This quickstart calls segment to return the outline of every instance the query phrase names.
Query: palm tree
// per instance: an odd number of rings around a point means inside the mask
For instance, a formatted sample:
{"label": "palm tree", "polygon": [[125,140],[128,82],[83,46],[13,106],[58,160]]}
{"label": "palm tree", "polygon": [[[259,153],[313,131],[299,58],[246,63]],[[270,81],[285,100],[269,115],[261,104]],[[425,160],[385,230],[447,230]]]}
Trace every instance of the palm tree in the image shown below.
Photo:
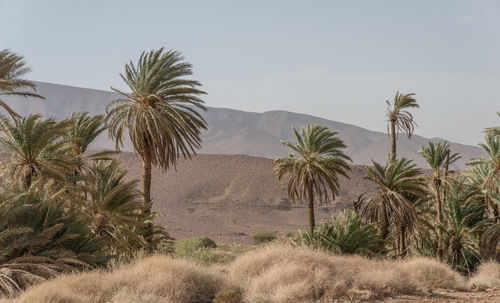
{"label": "palm tree", "polygon": [[53,192],[49,186],[35,186],[20,192],[10,190],[12,186],[8,186],[1,189],[0,198],[0,250],[0,296],[12,296],[31,285],[56,276],[63,273],[105,265],[107,259],[103,253],[104,242],[91,236],[88,229],[74,212],[70,212],[67,206],[67,196],[64,190]]}
{"label": "palm tree", "polygon": [[[16,96],[40,98],[45,98],[35,93],[36,89],[35,84],[27,80],[21,78],[32,70],[26,65],[23,57],[16,54],[7,49],[5,49],[0,52],[0,106],[4,108],[14,120],[17,120],[20,116],[2,100],[2,96]],[[30,88],[33,92],[25,90]]]}
{"label": "palm tree", "polygon": [[341,139],[336,137],[337,133],[329,131],[326,127],[309,124],[306,129],[302,127],[300,134],[293,126],[292,128],[297,142],[296,144],[284,141],[280,141],[283,145],[291,149],[292,152],[289,157],[281,158],[275,160],[275,171],[277,176],[280,180],[286,175],[290,175],[287,190],[289,199],[294,203],[297,198],[308,201],[309,221],[311,235],[314,234],[315,221],[314,216],[314,199],[316,195],[319,199],[319,203],[330,203],[337,195],[339,190],[338,175],[342,175],[348,178],[346,171],[351,170],[346,161],[351,160],[341,149],[346,147]]}
{"label": "palm tree", "polygon": [[337,216],[332,217],[332,224],[324,222],[315,228],[315,234],[299,231],[298,235],[296,239],[292,239],[292,243],[296,245],[305,245],[315,248],[326,249],[335,253],[350,254],[372,255],[377,252],[380,244],[384,242],[381,238],[376,227],[373,223],[366,223],[362,221],[358,214],[351,210],[345,210]]}
{"label": "palm tree", "polygon": [[123,253],[131,256],[133,249],[131,242],[142,244],[141,239],[130,229],[146,227],[143,221],[149,219],[140,215],[141,205],[141,196],[136,187],[138,181],[134,179],[125,182],[125,177],[126,171],[120,168],[116,160],[108,161],[101,160],[96,162],[88,169],[83,177],[85,184],[83,189],[88,195],[88,199],[84,201],[80,210],[84,216],[90,221],[90,229],[92,234],[100,238],[108,238],[112,250],[117,253]]}
{"label": "palm tree", "polygon": [[412,161],[405,158],[398,159],[393,155],[388,155],[387,161],[385,167],[374,161],[372,161],[374,167],[364,166],[367,175],[365,178],[374,182],[378,186],[376,195],[368,200],[362,211],[362,216],[373,222],[378,222],[381,235],[384,240],[388,238],[390,223],[394,224],[398,231],[400,239],[398,239],[398,254],[403,257],[406,252],[405,234],[412,231],[417,217],[415,208],[411,201],[412,198],[425,196],[424,180],[420,176],[421,172]]}
{"label": "palm tree", "polygon": [[4,148],[6,154],[10,154],[11,158],[9,162],[3,164],[3,175],[6,176],[16,184],[22,188],[29,188],[36,179],[58,179],[62,184],[66,180],[66,176],[76,167],[77,163],[75,160],[68,156],[68,145],[61,138],[65,132],[66,128],[65,124],[59,123],[53,119],[44,120],[38,115],[29,115],[13,124],[8,120],[4,118],[0,119],[0,130],[4,135],[0,137],[0,146]]}
{"label": "palm tree", "polygon": [[483,191],[486,204],[493,214],[494,220],[499,222],[500,218],[498,205],[492,202],[490,192],[499,193],[500,190],[497,186],[496,182],[500,177],[500,136],[498,136],[492,131],[486,131],[485,139],[485,143],[479,143],[479,145],[490,158],[480,158],[474,159],[467,164],[472,166],[471,172],[468,175],[472,182],[477,185],[479,189]]}
{"label": "palm tree", "polygon": [[443,239],[442,235],[443,223],[441,187],[444,181],[442,176],[443,174],[441,171],[460,158],[457,153],[450,155],[450,147],[447,142],[434,144],[433,142],[429,142],[427,147],[421,146],[419,152],[427,162],[433,171],[433,176],[431,179],[431,188],[433,188],[437,212],[437,220],[439,225],[438,232],[438,245],[437,256],[441,262],[443,259]]}
{"label": "palm tree", "polygon": [[74,112],[69,119],[65,120],[67,124],[67,130],[64,135],[64,139],[68,142],[70,147],[68,151],[69,155],[79,163],[78,168],[73,171],[73,176],[81,175],[83,170],[87,167],[88,161],[109,160],[109,155],[114,152],[108,151],[102,151],[85,155],[90,144],[102,133],[107,129],[104,116],[100,115],[91,116],[88,112]]}
{"label": "palm tree", "polygon": [[172,164],[175,168],[178,156],[190,157],[201,145],[200,133],[202,129],[206,129],[206,122],[196,110],[207,111],[199,95],[206,93],[197,88],[201,85],[198,81],[183,78],[192,74],[192,68],[191,64],[184,62],[180,53],[172,50],[166,52],[162,49],[142,53],[136,65],[131,62],[125,65],[125,74],[119,74],[130,90],[130,93],[111,88],[123,97],[110,102],[107,107],[107,122],[109,126],[110,137],[115,140],[117,149],[123,145],[123,137],[126,129],[136,151],[141,157],[143,162],[142,189],[145,215],[150,214],[152,205],[151,194],[151,169],[152,165],[160,167],[166,171]]}
{"label": "palm tree", "polygon": [[386,99],[387,107],[387,111],[388,122],[387,130],[389,135],[390,132],[391,138],[391,152],[394,156],[396,153],[396,142],[398,133],[401,131],[405,132],[410,139],[414,131],[416,124],[411,113],[405,110],[411,108],[419,108],[419,105],[414,97],[415,93],[404,94],[400,94],[398,91],[395,96],[392,104]]}
{"label": "palm tree", "polygon": [[444,244],[443,249],[446,248],[448,261],[458,269],[470,272],[478,264],[481,257],[478,245],[479,236],[483,232],[487,219],[484,215],[485,205],[478,197],[476,188],[466,183],[463,177],[443,185],[449,188],[447,195],[446,204],[444,204],[443,211],[447,224],[444,229]]}

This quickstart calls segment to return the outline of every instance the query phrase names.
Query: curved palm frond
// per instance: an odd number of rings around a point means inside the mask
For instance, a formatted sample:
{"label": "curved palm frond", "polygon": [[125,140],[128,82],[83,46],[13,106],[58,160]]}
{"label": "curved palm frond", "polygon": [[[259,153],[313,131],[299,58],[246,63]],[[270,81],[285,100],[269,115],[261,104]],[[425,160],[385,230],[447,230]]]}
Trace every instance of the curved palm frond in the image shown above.
{"label": "curved palm frond", "polygon": [[413,108],[419,108],[419,106],[415,98],[414,99],[415,94],[413,93],[404,94],[397,92],[393,100],[392,105],[390,101],[386,100],[387,106],[387,116],[389,124],[388,125],[388,134],[389,132],[389,126],[393,123],[396,128],[396,135],[401,131],[407,134],[410,139],[414,131],[415,126],[417,125],[414,120],[413,115],[406,109]]}
{"label": "curved palm frond", "polygon": [[16,54],[7,49],[0,51],[0,104],[11,116],[15,121],[21,117],[1,99],[1,96],[9,96],[13,95],[25,97],[31,97],[44,99],[45,98],[35,93],[36,91],[36,85],[32,82],[21,78],[31,71],[31,70],[26,64],[23,57]]}
{"label": "curved palm frond", "polygon": [[[412,161],[405,158],[398,159],[393,155],[388,155],[385,167],[372,160],[373,166],[364,166],[367,175],[365,178],[375,183],[378,187],[376,195],[369,198],[361,212],[361,216],[372,222],[378,222],[381,235],[385,240],[389,234],[389,228],[391,223],[397,227],[402,234],[404,230],[411,233],[417,221],[417,213],[415,208],[410,199],[413,197],[421,197],[426,195],[424,179],[420,176],[421,172]],[[399,254],[404,253],[399,246]]]}
{"label": "curved palm frond", "polygon": [[66,177],[78,164],[75,160],[68,156],[68,146],[65,141],[60,138],[65,134],[66,126],[64,123],[59,123],[53,119],[48,119],[44,120],[38,115],[30,115],[19,120],[14,124],[4,118],[0,118],[0,131],[5,135],[0,137],[0,144],[11,157],[9,162],[3,164],[3,168],[2,175],[10,179],[14,183],[23,188],[29,188],[36,179],[58,179],[61,183],[65,183]]}

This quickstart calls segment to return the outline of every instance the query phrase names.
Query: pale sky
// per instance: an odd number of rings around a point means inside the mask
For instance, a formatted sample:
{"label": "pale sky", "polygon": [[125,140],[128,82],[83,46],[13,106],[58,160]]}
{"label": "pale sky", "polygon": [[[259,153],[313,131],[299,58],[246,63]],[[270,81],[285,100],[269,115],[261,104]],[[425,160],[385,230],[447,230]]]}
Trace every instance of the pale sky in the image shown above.
{"label": "pale sky", "polygon": [[481,140],[483,128],[500,124],[496,112],[500,109],[500,0],[360,1],[144,1],[46,1],[0,0],[0,49],[8,48],[22,55],[34,71],[27,76],[33,80],[107,90],[112,86],[124,88],[118,75],[129,60],[136,61],[142,51],[162,47],[181,51],[187,60],[194,65],[194,79],[199,80],[208,94],[205,99],[208,106],[233,108],[250,111],[285,110],[309,114],[364,127],[372,130],[385,131],[385,99],[392,99],[396,91],[415,93],[421,108],[413,112],[418,125],[416,133],[426,137],[439,137],[460,143],[475,144]]}

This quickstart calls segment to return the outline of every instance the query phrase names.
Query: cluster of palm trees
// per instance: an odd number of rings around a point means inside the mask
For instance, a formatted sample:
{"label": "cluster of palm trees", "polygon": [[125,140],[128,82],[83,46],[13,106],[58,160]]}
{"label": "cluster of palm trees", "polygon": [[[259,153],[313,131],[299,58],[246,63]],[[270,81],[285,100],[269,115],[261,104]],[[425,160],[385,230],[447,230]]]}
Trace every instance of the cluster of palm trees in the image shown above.
{"label": "cluster of palm trees", "polygon": [[[152,223],[155,216],[151,194],[152,166],[165,170],[175,168],[178,157],[191,157],[201,145],[200,133],[208,126],[199,111],[205,111],[200,83],[188,78],[192,73],[192,66],[177,52],[161,49],[142,53],[137,63],[127,63],[121,77],[130,90],[125,92],[113,88],[121,97],[108,103],[105,116],[79,112],[61,121],[36,115],[20,116],[2,100],[2,96],[15,95],[40,98],[33,83],[22,78],[29,70],[22,57],[8,50],[0,51],[0,104],[11,117],[0,117],[0,148],[11,157],[1,164],[0,215],[4,218],[0,225],[0,293],[12,294],[28,285],[66,271],[104,265],[110,262],[110,258],[130,258],[139,251],[152,252],[165,233]],[[302,232],[306,243],[337,248],[346,253],[374,252],[404,257],[409,254],[432,255],[463,270],[473,269],[479,261],[488,258],[500,259],[500,222],[498,206],[500,202],[500,129],[496,128],[485,129],[486,141],[480,146],[489,156],[471,161],[468,171],[460,173],[449,171],[450,165],[459,158],[446,142],[431,143],[420,150],[434,174],[425,177],[412,161],[396,154],[398,133],[405,133],[410,139],[416,124],[409,109],[420,107],[412,94],[402,94],[398,92],[392,103],[387,101],[388,132],[391,138],[391,151],[386,162],[365,166],[366,178],[374,182],[377,189],[360,197],[354,202],[354,212],[346,212],[330,226],[325,224],[315,227],[314,207],[316,203],[331,203],[339,193],[339,176],[348,177],[350,158],[342,151],[346,146],[337,134],[322,126],[310,125],[300,130],[293,129],[297,143],[281,142],[291,150],[291,156],[277,159],[275,168],[278,179],[288,178],[288,198],[307,202],[310,228],[308,234]],[[127,133],[143,163],[142,192],[137,189],[138,180],[125,180],[125,171],[114,158],[114,151],[90,152],[89,147],[96,138],[107,131],[119,150]]]}
{"label": "cluster of palm trees", "polygon": [[[336,250],[346,253],[350,251],[343,248],[346,243],[361,250],[374,252],[374,243],[378,243],[378,253],[402,258],[409,254],[432,256],[454,265],[458,270],[469,271],[475,268],[481,260],[492,259],[500,260],[500,224],[499,220],[500,190],[500,132],[498,127],[485,129],[485,143],[478,144],[489,157],[470,160],[468,164],[469,170],[461,172],[453,172],[449,168],[460,156],[456,153],[452,153],[447,142],[429,142],[427,146],[422,146],[419,152],[432,170],[432,176],[426,174],[409,159],[397,156],[397,133],[404,133],[411,139],[416,124],[409,109],[419,107],[413,93],[403,94],[397,92],[392,103],[387,101],[388,132],[391,138],[391,151],[384,164],[373,161],[371,166],[365,165],[366,178],[376,184],[376,190],[361,195],[353,204],[353,212],[344,213],[329,226],[324,223],[315,229],[314,203],[330,203],[338,194],[338,176],[348,177],[349,166],[345,163],[351,159],[341,151],[346,147],[343,142],[325,127],[310,125],[298,131],[293,128],[297,143],[281,142],[292,151],[289,157],[280,158],[275,161],[275,171],[279,179],[288,177],[288,195],[291,201],[298,199],[307,203],[309,210],[309,233],[299,232],[299,243]],[[378,235],[382,241],[377,241],[368,225],[378,225]],[[351,237],[344,237],[347,226],[351,228]],[[363,220],[365,226],[359,225],[359,219]],[[354,239],[358,242],[358,246],[352,245]],[[340,228],[339,221],[345,226]]]}
{"label": "cluster of palm trees", "polygon": [[[178,52],[159,50],[141,54],[137,63],[126,64],[125,73],[120,75],[130,89],[129,93],[113,89],[122,96],[108,103],[106,116],[75,113],[61,121],[32,114],[22,118],[0,98],[0,105],[10,114],[10,119],[0,115],[0,149],[7,156],[1,164],[0,213],[3,219],[0,225],[0,293],[11,295],[31,284],[63,272],[106,265],[119,259],[129,259],[141,252],[150,253],[168,236],[160,226],[154,225],[155,214],[152,210],[151,187],[151,170],[154,165],[166,169],[174,167],[179,156],[190,157],[200,145],[200,132],[207,125],[197,110],[206,110],[199,96],[205,93],[199,89],[200,83],[184,78],[192,74],[191,67]],[[36,92],[35,84],[22,78],[29,70],[22,57],[7,49],[0,52],[0,97],[12,95],[41,98]],[[114,157],[115,151],[90,152],[89,147],[99,135],[107,131],[119,150],[127,131],[137,153],[143,160],[142,193],[137,188],[138,180],[126,180],[124,171]]]}

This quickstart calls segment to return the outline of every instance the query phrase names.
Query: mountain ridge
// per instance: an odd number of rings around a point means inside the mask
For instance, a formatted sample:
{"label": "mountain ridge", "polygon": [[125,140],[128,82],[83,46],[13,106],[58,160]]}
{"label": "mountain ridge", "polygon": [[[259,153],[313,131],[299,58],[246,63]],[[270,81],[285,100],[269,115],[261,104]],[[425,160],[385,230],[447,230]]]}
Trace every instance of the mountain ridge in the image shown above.
{"label": "mountain ridge", "polygon": [[[227,108],[208,107],[208,112],[201,113],[208,123],[208,129],[202,133],[202,147],[198,152],[204,154],[212,154],[245,155],[270,158],[275,158],[289,155],[288,151],[280,144],[280,140],[294,141],[291,125],[299,128],[310,123],[323,125],[336,132],[347,146],[345,151],[352,159],[354,164],[371,164],[372,159],[378,162],[384,162],[390,150],[390,139],[386,133],[367,129],[362,127],[347,123],[335,121],[310,115],[282,110],[273,110],[260,113]],[[74,111],[87,111],[93,114],[104,113],[107,102],[118,97],[115,92],[36,81],[38,93],[46,97],[45,100],[26,99],[19,97],[5,98],[9,105],[20,114],[39,113],[43,116],[52,116],[58,119],[66,118]],[[419,145],[425,145],[430,141],[440,141],[436,138],[428,139],[415,134],[409,141],[406,136],[400,135],[398,141],[398,155],[413,159],[417,165],[423,168],[427,167],[425,161],[418,153]],[[458,152],[463,156],[452,169],[464,169],[466,162],[473,158],[484,155],[478,147],[458,143],[449,142],[453,152]],[[114,149],[114,143],[110,141],[107,135],[101,135],[91,147],[95,149]],[[123,151],[133,151],[131,143],[127,139]]]}

